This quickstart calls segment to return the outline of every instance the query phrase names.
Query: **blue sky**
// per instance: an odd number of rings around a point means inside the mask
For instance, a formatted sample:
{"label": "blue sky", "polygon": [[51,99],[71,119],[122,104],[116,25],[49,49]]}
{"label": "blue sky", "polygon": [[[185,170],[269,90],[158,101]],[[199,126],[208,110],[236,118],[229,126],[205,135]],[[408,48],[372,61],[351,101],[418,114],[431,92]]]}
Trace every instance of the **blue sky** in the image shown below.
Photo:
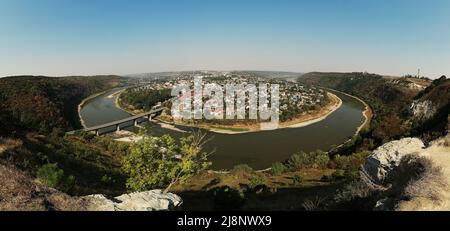
{"label": "blue sky", "polygon": [[0,76],[25,74],[58,76],[67,75],[122,74],[165,71],[210,69],[208,70],[270,70],[306,72],[313,71],[365,71],[390,75],[415,74],[419,67],[425,75],[433,78],[450,74],[450,1],[446,0],[298,0],[239,0],[162,0],[158,1],[120,0],[0,0]]}

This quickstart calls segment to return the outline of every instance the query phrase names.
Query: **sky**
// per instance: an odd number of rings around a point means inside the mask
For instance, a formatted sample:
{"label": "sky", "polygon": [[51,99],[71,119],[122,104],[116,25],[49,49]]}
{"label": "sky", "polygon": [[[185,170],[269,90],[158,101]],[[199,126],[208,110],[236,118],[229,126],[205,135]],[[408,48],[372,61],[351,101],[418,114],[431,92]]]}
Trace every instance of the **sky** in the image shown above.
{"label": "sky", "polygon": [[0,76],[21,75],[47,75],[52,76],[143,73],[152,72],[194,70],[264,70],[301,72],[320,71],[352,72],[357,71],[400,76],[408,74],[416,75],[419,67],[422,75],[433,78],[443,75],[450,76],[450,0],[271,0],[55,0],[0,0]]}

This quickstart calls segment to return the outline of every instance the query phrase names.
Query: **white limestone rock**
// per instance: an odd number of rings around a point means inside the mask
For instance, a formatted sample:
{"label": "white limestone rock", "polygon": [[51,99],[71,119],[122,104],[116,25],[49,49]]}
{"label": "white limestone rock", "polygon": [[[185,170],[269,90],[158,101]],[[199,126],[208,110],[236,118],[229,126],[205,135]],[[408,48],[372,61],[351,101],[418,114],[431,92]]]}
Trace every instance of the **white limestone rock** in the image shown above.
{"label": "white limestone rock", "polygon": [[162,190],[150,190],[152,191],[138,192],[134,193],[126,194],[116,197],[111,200],[102,195],[90,195],[83,198],[87,203],[87,210],[92,211],[159,211],[172,210],[176,208],[182,204],[182,199],[177,195],[171,193],[163,194]]}
{"label": "white limestone rock", "polygon": [[389,172],[399,165],[400,161],[404,156],[420,152],[425,146],[421,140],[417,138],[403,138],[403,139],[387,143],[381,146],[374,151],[372,155],[368,157],[364,165],[362,170],[362,174],[363,178],[367,178],[373,183],[377,185],[382,185]]}
{"label": "white limestone rock", "polygon": [[425,101],[415,101],[411,104],[410,109],[411,110],[414,117],[420,120],[426,120],[431,118],[435,115],[437,111],[437,107],[434,105],[432,101],[428,100],[423,100]]}

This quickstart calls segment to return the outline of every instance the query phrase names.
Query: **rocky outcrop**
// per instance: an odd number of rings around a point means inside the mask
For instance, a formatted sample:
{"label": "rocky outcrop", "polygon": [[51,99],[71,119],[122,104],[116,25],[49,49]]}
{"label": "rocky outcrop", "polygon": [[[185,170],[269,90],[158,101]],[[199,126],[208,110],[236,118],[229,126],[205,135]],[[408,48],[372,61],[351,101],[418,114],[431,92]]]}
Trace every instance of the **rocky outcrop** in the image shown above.
{"label": "rocky outcrop", "polygon": [[182,201],[180,197],[174,194],[170,193],[165,194],[160,190],[150,190],[152,191],[139,192],[128,194],[124,194],[113,199],[109,199],[104,196],[99,194],[83,197],[83,199],[87,205],[87,210],[92,211],[161,211],[174,210],[182,204]]}
{"label": "rocky outcrop", "polygon": [[374,210],[405,210],[412,211],[433,210],[450,210],[450,137],[443,137],[430,143],[429,147],[425,148],[423,142],[416,138],[405,138],[397,141],[393,141],[385,144],[376,149],[370,157],[369,156],[361,171],[362,180],[373,190],[378,190],[378,192],[384,192],[376,204]]}
{"label": "rocky outcrop", "polygon": [[429,100],[426,100],[420,101],[417,100],[412,103],[410,108],[412,113],[413,117],[420,120],[426,120],[431,118],[435,115],[437,111],[437,108],[434,104],[433,106],[433,102]]}
{"label": "rocky outcrop", "polygon": [[0,161],[0,211],[50,211],[54,210],[59,211],[142,211],[173,210],[183,204],[180,197],[171,193],[164,194],[161,190],[155,190],[126,194],[110,199],[100,194],[81,197],[73,197],[57,190],[46,186],[36,181],[30,176],[11,165]]}
{"label": "rocky outcrop", "polygon": [[361,173],[363,179],[374,184],[379,185],[383,183],[389,172],[399,165],[402,158],[407,155],[416,153],[420,151],[424,147],[424,143],[420,139],[416,138],[405,138],[400,140],[387,143],[381,146],[374,151],[372,155],[367,158],[366,162],[363,167]]}

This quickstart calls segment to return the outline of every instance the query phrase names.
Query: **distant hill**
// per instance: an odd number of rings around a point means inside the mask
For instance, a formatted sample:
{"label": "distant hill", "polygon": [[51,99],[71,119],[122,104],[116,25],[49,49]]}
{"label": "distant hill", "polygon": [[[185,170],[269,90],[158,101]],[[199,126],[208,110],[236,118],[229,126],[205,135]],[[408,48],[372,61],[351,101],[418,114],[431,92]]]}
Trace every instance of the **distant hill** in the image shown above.
{"label": "distant hill", "polygon": [[117,76],[70,77],[19,76],[13,77],[0,78],[0,128],[1,126],[0,134],[19,133],[23,131],[36,131],[44,133],[50,132],[55,128],[59,128],[63,130],[67,130],[80,127],[77,109],[77,105],[85,98],[90,95],[120,85],[124,79]]}
{"label": "distant hill", "polygon": [[124,75],[125,77],[138,78],[151,78],[155,79],[162,78],[171,78],[176,77],[180,75],[187,74],[220,74],[229,73],[240,74],[249,73],[260,76],[260,77],[271,78],[294,79],[295,79],[303,75],[303,73],[294,72],[272,71],[262,71],[244,70],[222,71],[208,71],[190,71],[168,72],[143,73],[135,74]]}
{"label": "distant hill", "polygon": [[239,72],[243,72],[256,74],[262,77],[271,78],[282,78],[280,79],[296,78],[300,77],[304,74],[303,73],[295,72],[293,72],[275,71],[233,71],[239,73]]}

